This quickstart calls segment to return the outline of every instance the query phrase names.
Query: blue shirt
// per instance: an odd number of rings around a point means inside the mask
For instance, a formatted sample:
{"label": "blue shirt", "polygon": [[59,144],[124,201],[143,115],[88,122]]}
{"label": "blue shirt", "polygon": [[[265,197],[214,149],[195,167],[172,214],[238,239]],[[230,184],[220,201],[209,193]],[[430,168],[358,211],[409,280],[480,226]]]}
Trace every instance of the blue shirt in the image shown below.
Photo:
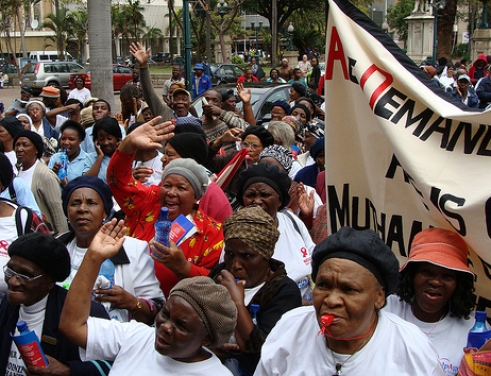
{"label": "blue shirt", "polygon": [[[12,183],[16,194],[16,201],[18,205],[28,207],[34,212],[41,218],[42,218],[41,212],[36,202],[33,194],[31,190],[27,185],[23,179],[19,178],[14,178]],[[12,200],[8,187],[2,192],[0,193],[0,197]]]}
{"label": "blue shirt", "polygon": [[[67,176],[68,182],[86,173],[90,168],[93,164],[95,160],[92,155],[87,154],[85,151],[81,150],[79,154],[72,162],[68,161],[67,172]],[[62,151],[53,155],[50,159],[48,164],[48,168],[52,169],[56,162],[61,162]]]}
{"label": "blue shirt", "polygon": [[[99,171],[98,176],[103,182],[107,184],[107,176],[106,178],[107,168],[110,160],[110,156],[104,155]],[[97,153],[90,153],[88,158],[93,158],[92,161],[91,165],[94,163],[97,158]]]}
{"label": "blue shirt", "polygon": [[[87,153],[87,154],[96,153],[96,150],[94,145],[93,136],[93,125],[85,129],[85,130],[86,135],[81,145],[81,149]],[[120,125],[119,124],[122,135],[122,139],[125,137],[126,133],[124,128]]]}

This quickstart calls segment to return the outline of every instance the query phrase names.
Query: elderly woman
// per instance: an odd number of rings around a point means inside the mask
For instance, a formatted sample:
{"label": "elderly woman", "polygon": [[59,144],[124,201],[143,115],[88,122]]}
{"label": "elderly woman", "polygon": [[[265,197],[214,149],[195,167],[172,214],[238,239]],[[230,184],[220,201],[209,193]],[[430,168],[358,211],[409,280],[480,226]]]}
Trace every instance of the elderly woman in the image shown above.
{"label": "elderly woman", "polygon": [[152,251],[158,254],[165,253],[162,258],[156,259],[155,266],[157,276],[166,297],[170,290],[180,279],[209,274],[209,270],[217,264],[223,244],[223,236],[221,224],[205,214],[199,206],[198,201],[202,198],[208,187],[208,177],[203,168],[192,159],[180,158],[169,162],[164,169],[160,185],[147,187],[134,179],[131,172],[134,155],[138,149],[159,148],[162,142],[174,134],[168,132],[173,129],[172,123],[168,122],[155,125],[162,117],[157,117],[137,128],[125,138],[111,159],[108,169],[108,181],[116,200],[126,215],[126,221],[131,236],[150,242],[154,236],[154,223],[158,219],[161,206],[169,208],[169,218],[172,222],[181,214],[191,217],[197,229],[196,233],[183,242],[178,248],[173,242],[169,248],[157,243],[152,244]]}
{"label": "elderly woman", "polygon": [[237,199],[242,206],[258,205],[272,217],[275,225],[280,233],[273,256],[277,260],[284,262],[289,277],[296,282],[301,291],[303,300],[312,300],[309,275],[311,274],[311,253],[315,245],[312,241],[304,223],[293,214],[287,211],[281,211],[289,203],[290,197],[288,192],[290,187],[291,181],[285,171],[281,170],[276,166],[263,163],[245,169],[240,175],[237,184],[238,189]]}
{"label": "elderly woman", "polygon": [[181,281],[173,288],[167,301],[156,317],[154,328],[133,321],[129,323],[120,323],[115,320],[106,322],[88,316],[88,305],[91,299],[92,287],[97,276],[97,272],[105,259],[115,256],[122,245],[124,228],[122,220],[113,228],[117,221],[113,220],[102,227],[91,244],[68,293],[60,323],[60,330],[75,343],[84,349],[80,354],[85,360],[96,359],[106,359],[114,362],[111,371],[111,375],[147,375],[151,374],[225,376],[230,374],[217,358],[205,346],[215,347],[220,346],[232,335],[237,317],[237,311],[226,288],[217,284],[211,279],[207,277],[188,278]]}
{"label": "elderly woman", "polygon": [[[114,277],[114,285],[108,289],[99,288],[96,292],[98,301],[104,304],[110,316],[122,322],[129,321],[132,317],[139,321],[146,323],[152,323],[159,306],[165,297],[159,287],[159,283],[155,276],[155,272],[147,243],[133,238],[128,238],[115,256],[110,259],[115,268]],[[66,245],[71,257],[71,271],[69,277],[62,282],[63,286],[67,288],[77,273],[89,245],[111,213],[113,208],[111,189],[97,177],[82,176],[69,182],[63,190],[63,208],[73,230],[61,236],[60,240]]]}
{"label": "elderly woman", "polygon": [[23,126],[23,129],[27,130],[31,130],[33,127],[32,119],[31,119],[29,115],[22,113],[24,114],[20,114],[16,115],[16,118],[20,121]]}
{"label": "elderly woman", "polygon": [[316,283],[314,291],[314,307],[302,307],[286,313],[274,327],[263,346],[261,358],[255,376],[296,375],[347,375],[354,376],[377,375],[444,375],[436,352],[425,335],[413,325],[382,309],[386,302],[387,296],[394,292],[398,283],[398,262],[394,254],[372,229],[360,231],[344,227],[317,245],[313,255],[312,276]]}
{"label": "elderly woman", "polygon": [[48,121],[45,116],[47,111],[44,103],[38,100],[30,100],[26,105],[26,111],[32,121],[32,126],[31,130],[48,139],[54,138],[56,141],[59,137],[59,133],[52,127]]}
{"label": "elderly woman", "polygon": [[57,174],[59,169],[62,164],[61,160],[62,154],[66,153],[68,159],[66,180],[60,181],[61,188],[63,187],[70,181],[82,175],[87,172],[94,161],[94,158],[90,156],[81,149],[81,145],[85,137],[85,130],[81,124],[73,120],[68,120],[61,125],[60,133],[61,131],[60,146],[62,151],[53,155],[50,159],[47,167],[51,169]]}
{"label": "elderly woman", "polygon": [[453,231],[439,228],[430,228],[422,231],[415,236],[411,246],[409,258],[400,270],[401,280],[396,296],[389,297],[387,310],[416,325],[425,333],[438,352],[441,364],[447,375],[456,375],[467,339],[467,335],[474,323],[473,315],[470,315],[475,303],[474,289],[473,285],[474,275],[468,267],[468,247],[462,238]]}
{"label": "elderly woman", "polygon": [[287,101],[281,100],[275,100],[271,105],[271,121],[280,121],[286,116],[290,114],[290,110],[291,108]]}
{"label": "elderly woman", "polygon": [[[284,313],[294,308],[301,306],[301,297],[297,284],[286,275],[285,264],[272,258],[279,233],[271,216],[258,206],[252,206],[243,209],[229,217],[224,224],[225,247],[224,252],[224,263],[221,264],[210,274],[229,290],[238,311],[238,317],[234,340],[238,345],[228,344],[221,349],[230,351],[227,356],[238,360],[239,375],[251,375],[254,371],[259,360],[261,347],[270,331]],[[252,310],[251,305],[257,305],[259,309],[256,317],[251,318]]]}
{"label": "elderly woman", "polygon": [[17,158],[19,169],[19,178],[23,179],[26,184],[31,190],[40,209],[42,214],[51,225],[55,233],[63,233],[67,231],[68,227],[66,219],[63,213],[62,203],[58,177],[40,160],[43,154],[44,147],[43,140],[39,134],[31,131],[23,130],[17,134],[14,140],[14,148]]}

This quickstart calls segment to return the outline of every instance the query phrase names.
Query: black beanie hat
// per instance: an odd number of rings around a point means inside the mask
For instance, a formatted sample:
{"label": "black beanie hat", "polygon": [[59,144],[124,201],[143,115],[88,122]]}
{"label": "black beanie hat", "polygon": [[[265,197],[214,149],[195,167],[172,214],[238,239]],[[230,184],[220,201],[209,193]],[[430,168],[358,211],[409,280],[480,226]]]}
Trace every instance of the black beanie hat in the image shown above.
{"label": "black beanie hat", "polygon": [[113,208],[112,192],[109,186],[105,183],[99,178],[94,176],[82,175],[70,181],[65,187],[62,192],[62,204],[65,215],[67,215],[68,202],[73,192],[77,189],[87,187],[85,188],[90,188],[97,192],[100,196],[103,202],[105,211],[107,216],[110,216]]}
{"label": "black beanie hat", "polygon": [[207,158],[208,154],[208,150],[206,142],[206,137],[197,133],[183,133],[175,135],[167,142],[172,146],[182,158],[191,158],[199,164],[203,164]]}
{"label": "black beanie hat", "polygon": [[254,135],[258,137],[261,141],[263,148],[265,148],[274,144],[274,137],[262,126],[250,126],[246,128],[246,129],[239,137],[243,140],[249,135]]}
{"label": "black beanie hat", "polygon": [[24,137],[28,138],[34,145],[36,147],[37,151],[36,157],[39,159],[43,155],[44,149],[44,145],[42,137],[37,133],[29,130],[21,130],[15,137],[13,142],[14,146],[15,144],[19,138]]}
{"label": "black beanie hat", "polygon": [[267,184],[279,194],[281,202],[281,208],[283,208],[289,203],[290,199],[289,192],[291,181],[288,175],[285,171],[279,169],[277,166],[264,163],[258,163],[260,164],[250,166],[248,169],[242,171],[239,176],[237,182],[237,200],[242,206],[244,205],[243,196],[246,189],[252,184],[260,182]]}
{"label": "black beanie hat", "polygon": [[20,237],[10,244],[8,251],[9,256],[19,256],[31,261],[53,277],[57,281],[62,282],[69,276],[71,268],[70,257],[65,245],[59,240],[50,235],[39,233],[30,233]]}
{"label": "black beanie hat", "polygon": [[22,124],[16,117],[12,116],[7,116],[0,120],[0,125],[10,134],[12,138],[15,138],[18,133],[23,130],[24,130],[24,128]]}
{"label": "black beanie hat", "polygon": [[4,188],[4,190],[8,188],[11,184],[14,177],[13,169],[10,160],[2,153],[0,153],[0,181]]}

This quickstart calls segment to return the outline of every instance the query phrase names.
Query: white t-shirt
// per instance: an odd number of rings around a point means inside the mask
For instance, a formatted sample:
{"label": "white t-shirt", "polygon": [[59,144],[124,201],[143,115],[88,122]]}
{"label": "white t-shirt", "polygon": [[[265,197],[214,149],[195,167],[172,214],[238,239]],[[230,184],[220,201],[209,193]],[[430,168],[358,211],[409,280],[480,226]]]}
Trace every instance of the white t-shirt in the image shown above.
{"label": "white t-shirt", "polygon": [[[10,258],[8,255],[8,248],[11,243],[18,238],[17,229],[15,221],[15,209],[11,216],[5,217],[0,218],[0,267],[3,272],[3,266],[6,265]],[[3,277],[0,280],[0,300],[7,291],[7,285]]]}
{"label": "white t-shirt", "polygon": [[388,297],[388,304],[384,309],[395,314],[403,319],[416,325],[425,333],[438,352],[439,358],[446,375],[456,375],[462,358],[464,354],[462,349],[466,346],[468,333],[474,324],[474,314],[470,316],[469,320],[455,318],[448,314],[440,321],[436,323],[429,323],[418,320],[413,314],[410,305],[404,302],[401,302],[399,296],[393,295]]}
{"label": "white t-shirt", "polygon": [[[124,248],[130,262],[129,264],[121,264],[115,265],[114,278],[114,283],[136,297],[142,297],[148,299],[157,298],[164,299],[164,295],[160,288],[160,284],[155,275],[153,260],[151,258],[148,243],[131,237],[125,237]],[[70,274],[65,281],[58,283],[61,286],[66,288],[72,281],[78,271],[88,248],[77,247],[75,238],[67,246],[70,255],[71,263],[71,270]],[[123,322],[129,321],[128,310],[111,308],[110,304],[104,303],[110,317]]]}
{"label": "white t-shirt", "polygon": [[31,188],[33,175],[36,167],[39,162],[39,160],[38,158],[32,167],[27,170],[20,170],[18,174],[18,177],[24,180],[24,181],[29,188],[30,190]]}
{"label": "white t-shirt", "polygon": [[318,335],[319,329],[315,308],[311,306],[294,309],[284,314],[270,333],[262,347],[261,358],[254,376],[322,376],[336,374],[336,363],[342,363],[341,375],[358,376],[376,375],[405,376],[442,376],[444,373],[438,360],[437,352],[430,343],[427,337],[415,326],[384,310],[380,310],[378,323],[372,338],[361,350],[353,354],[351,358],[347,355],[332,353],[327,347],[324,335]]}
{"label": "white t-shirt", "polygon": [[163,155],[161,152],[157,151],[157,153],[155,157],[145,162],[141,161],[134,161],[133,169],[140,166],[148,167],[152,169],[153,173],[143,185],[147,186],[154,185],[158,185],[161,183],[163,171],[161,159]]}
{"label": "white t-shirt", "polygon": [[203,361],[191,363],[181,362],[160,354],[154,349],[155,337],[155,329],[144,324],[133,321],[126,323],[121,323],[114,320],[106,320],[90,317],[87,321],[87,350],[80,349],[81,359],[85,361],[99,359],[114,360],[110,375],[175,375],[198,376],[229,376],[233,375],[222,364],[216,356],[210,352],[211,357]]}
{"label": "white t-shirt", "polygon": [[79,100],[82,104],[89,98],[91,97],[91,93],[90,90],[84,87],[80,90],[75,88],[76,89],[71,90],[69,94],[68,99],[75,99]]}

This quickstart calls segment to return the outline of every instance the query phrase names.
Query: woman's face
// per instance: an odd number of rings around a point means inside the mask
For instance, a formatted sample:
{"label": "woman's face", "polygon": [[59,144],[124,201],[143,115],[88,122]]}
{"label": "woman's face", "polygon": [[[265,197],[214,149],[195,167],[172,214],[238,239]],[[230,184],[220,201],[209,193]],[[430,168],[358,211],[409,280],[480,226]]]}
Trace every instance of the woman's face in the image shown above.
{"label": "woman's face", "polygon": [[452,78],[455,72],[455,68],[451,67],[450,67],[448,68],[447,69],[447,77]]}
{"label": "woman's face", "polygon": [[448,311],[448,303],[454,294],[457,287],[457,272],[452,270],[424,262],[423,263],[417,263],[413,283],[415,293],[413,307],[413,311],[416,317],[423,321],[427,321],[431,322],[440,320],[442,315]]}
{"label": "woman's face", "polygon": [[75,80],[75,85],[78,90],[80,90],[84,88],[84,83],[82,79],[80,78],[79,78]]}
{"label": "woman's face", "polygon": [[170,357],[181,362],[193,362],[200,353],[203,344],[207,338],[206,330],[203,322],[193,307],[185,300],[179,296],[171,295],[157,315],[155,321],[155,349],[159,354]]}
{"label": "woman's face", "polygon": [[281,206],[281,202],[279,194],[270,186],[268,184],[261,182],[250,184],[250,186],[243,192],[243,201],[245,207],[253,205],[258,205],[269,214],[272,218],[276,218],[276,214],[278,210]]}
{"label": "woman's face", "polygon": [[[301,100],[303,101],[299,101],[295,104],[302,104],[308,108],[310,112],[311,115],[314,114],[315,114],[315,108],[313,108],[311,103],[309,101]],[[312,117],[314,116],[310,116]]]}
{"label": "woman's face", "polygon": [[174,149],[170,143],[165,144],[165,151],[161,159],[162,164],[162,168],[164,169],[166,165],[175,159],[182,158],[178,152]]}
{"label": "woman's face", "polygon": [[326,260],[320,265],[315,283],[316,283],[313,293],[313,303],[316,311],[318,322],[323,314],[329,314],[334,315],[334,319],[329,329],[334,338],[361,336],[368,332],[376,316],[376,310],[382,307],[385,302],[385,295],[384,290],[378,283],[372,273],[357,263],[346,259],[332,258]]}
{"label": "woman's face", "polygon": [[29,138],[25,137],[19,137],[15,143],[14,148],[16,156],[18,163],[19,163],[25,166],[32,166],[35,162],[37,158],[37,150],[34,144]]}
{"label": "woman's face", "polygon": [[231,96],[231,97],[226,100],[227,101],[222,102],[221,106],[223,110],[235,112],[236,106],[236,100],[235,96]]}
{"label": "woman's face", "polygon": [[116,136],[112,135],[101,129],[99,129],[98,132],[97,142],[104,154],[104,155],[108,156],[112,156],[112,155],[118,146],[120,141]]}
{"label": "woman's face", "polygon": [[195,193],[191,185],[187,179],[182,176],[174,174],[169,174],[162,182],[160,190],[160,195],[161,205],[167,207],[169,210],[168,218],[172,221],[177,218],[180,214],[187,215],[191,213],[196,202]]}
{"label": "woman's face", "polygon": [[29,106],[29,115],[34,123],[41,121],[42,117],[44,116],[44,112],[42,108],[39,104],[35,103]]}
{"label": "woman's face", "polygon": [[259,155],[262,151],[263,150],[263,146],[261,141],[257,136],[250,134],[245,137],[245,138],[242,143],[242,147],[247,149],[250,151],[248,152],[249,158],[249,163],[256,163],[258,160]]}
{"label": "woman's face", "polygon": [[304,110],[300,108],[294,108],[290,115],[296,118],[305,125],[307,121],[307,116]]}
{"label": "woman's face", "polygon": [[270,270],[268,261],[239,239],[227,239],[225,243],[224,259],[226,268],[236,279],[245,280],[244,288],[252,288],[257,286],[266,281]]}
{"label": "woman's face", "polygon": [[86,187],[82,187],[73,191],[69,198],[67,206],[67,213],[69,222],[77,237],[91,240],[99,230],[107,216],[105,210],[103,201],[99,193],[91,188]]}
{"label": "woman's face", "polygon": [[[11,148],[13,141],[13,140],[12,136],[10,134],[4,127],[0,125],[0,142],[4,145],[10,145]],[[9,149],[10,151],[10,148]]]}
{"label": "woman's face", "polygon": [[274,120],[280,121],[286,116],[286,112],[285,111],[282,107],[278,106],[274,106],[271,111],[271,121],[276,121]]}
{"label": "woman's face", "polygon": [[79,155],[80,151],[80,147],[82,140],[80,140],[78,132],[74,129],[70,128],[66,128],[63,132],[60,139],[60,146],[62,149],[66,149],[66,152],[70,160],[71,159]]}
{"label": "woman's face", "polygon": [[270,74],[270,77],[274,80],[278,79],[279,75],[277,70],[272,70]]}
{"label": "woman's face", "polygon": [[19,122],[22,124],[24,129],[27,130],[31,130],[31,126],[29,121],[27,115],[23,115],[18,117]]}
{"label": "woman's face", "polygon": [[299,98],[301,97],[300,93],[299,93],[292,87],[290,87],[289,96],[291,101],[295,101]]}

